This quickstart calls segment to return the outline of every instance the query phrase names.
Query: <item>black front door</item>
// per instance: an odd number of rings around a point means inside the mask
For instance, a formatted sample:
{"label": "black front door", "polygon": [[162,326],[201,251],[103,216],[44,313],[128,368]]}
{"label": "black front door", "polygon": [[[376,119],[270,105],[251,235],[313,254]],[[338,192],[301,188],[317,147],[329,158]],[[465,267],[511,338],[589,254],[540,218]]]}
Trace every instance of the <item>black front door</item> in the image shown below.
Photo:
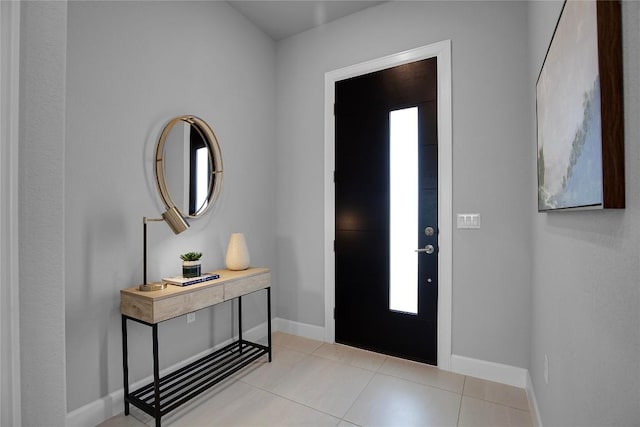
{"label": "black front door", "polygon": [[437,187],[437,62],[435,57],[336,82],[335,88],[335,151],[336,155],[335,188],[336,233],[335,238],[335,334],[337,342],[437,365],[437,301],[438,297],[437,246]]}

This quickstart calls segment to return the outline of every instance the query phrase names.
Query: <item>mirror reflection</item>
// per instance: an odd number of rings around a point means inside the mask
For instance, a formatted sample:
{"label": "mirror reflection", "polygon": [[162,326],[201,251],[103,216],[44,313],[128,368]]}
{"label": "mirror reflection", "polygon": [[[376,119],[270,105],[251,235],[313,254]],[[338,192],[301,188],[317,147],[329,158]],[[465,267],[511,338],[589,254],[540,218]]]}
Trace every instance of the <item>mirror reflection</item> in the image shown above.
{"label": "mirror reflection", "polygon": [[156,148],[156,176],[160,194],[167,208],[174,206],[186,217],[197,217],[203,214],[215,201],[220,190],[222,182],[222,163],[218,142],[211,128],[202,120],[194,116],[183,116],[172,119],[165,127]]}

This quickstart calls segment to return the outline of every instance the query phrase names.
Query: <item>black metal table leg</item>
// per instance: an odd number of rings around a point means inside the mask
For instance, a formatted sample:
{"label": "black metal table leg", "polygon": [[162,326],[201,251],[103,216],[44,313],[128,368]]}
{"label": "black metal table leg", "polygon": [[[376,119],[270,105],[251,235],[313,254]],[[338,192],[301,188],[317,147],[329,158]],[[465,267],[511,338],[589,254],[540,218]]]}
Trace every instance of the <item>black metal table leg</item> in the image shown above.
{"label": "black metal table leg", "polygon": [[124,394],[124,414],[129,416],[130,410],[130,405],[128,400],[129,396],[128,368],[128,350],[127,337],[126,316],[121,315],[122,323],[122,340],[123,362],[123,372]]}
{"label": "black metal table leg", "polygon": [[242,296],[238,296],[238,317],[239,333],[238,337],[239,353],[242,354]]}
{"label": "black metal table leg", "polygon": [[268,348],[269,362],[273,361],[272,360],[272,349],[271,326],[271,289],[269,286],[267,289],[266,287],[267,293],[267,299],[268,321],[268,333],[267,331],[268,337]]}
{"label": "black metal table leg", "polygon": [[154,386],[154,395],[155,405],[154,403],[155,423],[156,427],[161,427],[161,419],[160,396],[160,384],[159,367],[158,344],[158,327],[157,323],[152,325],[153,343],[153,364]]}

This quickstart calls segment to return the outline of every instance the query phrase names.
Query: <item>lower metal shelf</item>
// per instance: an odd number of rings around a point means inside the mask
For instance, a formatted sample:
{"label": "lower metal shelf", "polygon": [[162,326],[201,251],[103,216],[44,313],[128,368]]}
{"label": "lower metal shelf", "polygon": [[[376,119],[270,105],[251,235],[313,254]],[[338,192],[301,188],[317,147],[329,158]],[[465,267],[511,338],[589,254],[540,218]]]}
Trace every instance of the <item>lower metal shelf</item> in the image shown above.
{"label": "lower metal shelf", "polygon": [[[247,341],[241,340],[232,343],[177,370],[159,379],[160,389],[159,397],[160,415],[162,416],[170,412],[187,401],[225,379],[264,355],[269,355],[269,347]],[[124,399],[154,417],[156,400],[154,383],[152,382],[126,395]]]}

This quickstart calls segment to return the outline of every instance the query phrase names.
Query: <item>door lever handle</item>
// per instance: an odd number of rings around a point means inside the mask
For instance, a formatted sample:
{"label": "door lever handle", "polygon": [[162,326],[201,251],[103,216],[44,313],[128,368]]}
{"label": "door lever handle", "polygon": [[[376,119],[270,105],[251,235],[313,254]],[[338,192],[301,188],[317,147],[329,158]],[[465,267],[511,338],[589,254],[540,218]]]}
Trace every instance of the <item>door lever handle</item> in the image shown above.
{"label": "door lever handle", "polygon": [[430,245],[426,245],[424,248],[418,249],[416,249],[415,252],[422,253],[432,254],[434,251],[434,246],[429,244]]}

